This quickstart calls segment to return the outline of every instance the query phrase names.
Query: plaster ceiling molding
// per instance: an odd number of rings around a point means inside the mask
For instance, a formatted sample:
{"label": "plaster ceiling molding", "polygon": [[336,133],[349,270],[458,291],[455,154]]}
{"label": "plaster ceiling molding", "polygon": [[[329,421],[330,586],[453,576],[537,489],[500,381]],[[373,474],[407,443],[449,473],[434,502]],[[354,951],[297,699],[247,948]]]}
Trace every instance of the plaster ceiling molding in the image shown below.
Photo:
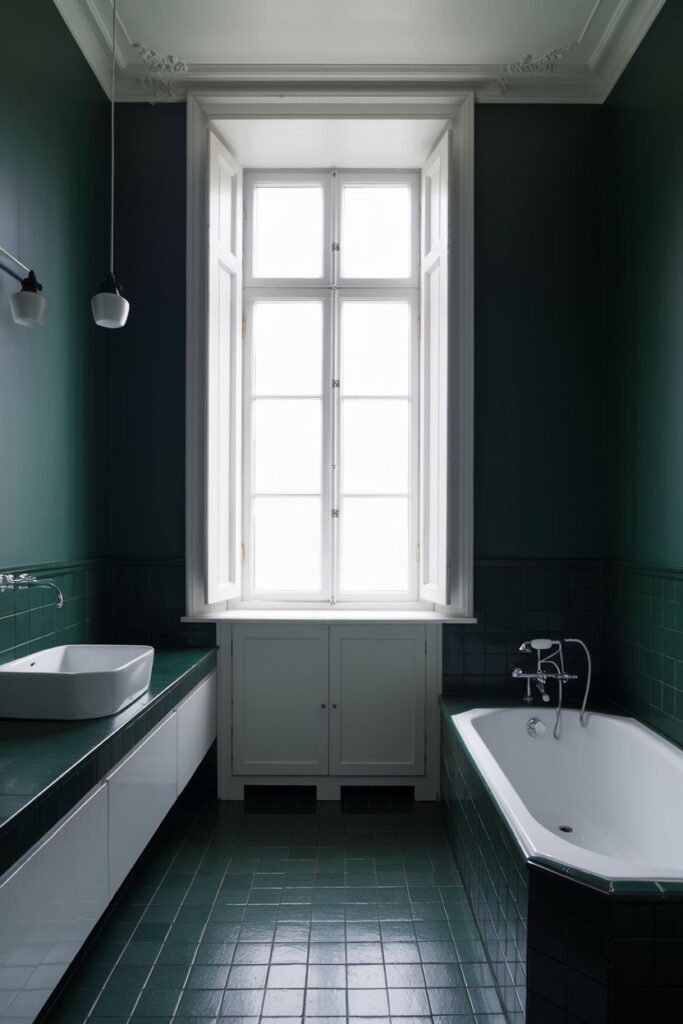
{"label": "plaster ceiling molding", "polygon": [[162,57],[154,50],[139,43],[132,43],[133,47],[137,52],[147,72],[144,76],[137,78],[138,83],[152,92],[155,98],[162,97],[168,99],[180,98],[180,94],[177,90],[172,76],[188,73],[188,64],[173,53]]}
{"label": "plaster ceiling molding", "polygon": [[554,74],[559,63],[573,50],[580,44],[576,41],[569,45],[552,49],[536,59],[529,53],[519,60],[503,65],[503,75],[499,80],[501,87],[507,91],[511,83],[511,78],[516,76],[533,75],[549,75]]}
{"label": "plaster ceiling molding", "polygon": [[[343,0],[223,0],[118,0],[117,101],[182,101],[188,92],[215,93],[252,83],[292,86],[296,83],[315,83],[331,91],[355,83],[397,89],[421,82],[437,88],[449,84],[474,93],[479,102],[601,102],[606,98],[666,0],[485,0]],[[112,0],[53,0],[108,96],[110,85]]]}
{"label": "plaster ceiling molding", "polygon": [[576,41],[567,46],[559,47],[549,51],[542,56],[534,59],[530,53],[519,60],[502,66],[506,75],[525,74],[550,74],[554,73],[559,62],[569,53],[579,45]]}

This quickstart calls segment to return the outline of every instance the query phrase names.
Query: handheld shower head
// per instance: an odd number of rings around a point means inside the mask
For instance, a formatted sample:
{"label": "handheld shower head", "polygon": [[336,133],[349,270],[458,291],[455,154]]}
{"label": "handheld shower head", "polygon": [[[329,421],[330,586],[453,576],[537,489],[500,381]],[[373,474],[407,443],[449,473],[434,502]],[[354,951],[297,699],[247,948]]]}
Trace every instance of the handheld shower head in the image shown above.
{"label": "handheld shower head", "polygon": [[519,651],[523,653],[530,653],[550,650],[553,647],[559,642],[548,639],[531,639],[533,640],[523,642],[519,647]]}

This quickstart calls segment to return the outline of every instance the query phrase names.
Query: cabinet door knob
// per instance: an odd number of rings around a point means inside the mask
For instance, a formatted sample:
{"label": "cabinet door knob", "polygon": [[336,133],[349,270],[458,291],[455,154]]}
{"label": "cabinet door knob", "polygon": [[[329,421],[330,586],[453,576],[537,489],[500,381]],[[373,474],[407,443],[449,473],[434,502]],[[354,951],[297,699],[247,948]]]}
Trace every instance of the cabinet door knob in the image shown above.
{"label": "cabinet door knob", "polygon": [[322,703],[321,706],[322,709],[325,709],[326,708],[326,704],[324,703]]}
{"label": "cabinet door knob", "polygon": [[337,709],[337,704],[335,703],[333,703],[332,706],[333,709]]}

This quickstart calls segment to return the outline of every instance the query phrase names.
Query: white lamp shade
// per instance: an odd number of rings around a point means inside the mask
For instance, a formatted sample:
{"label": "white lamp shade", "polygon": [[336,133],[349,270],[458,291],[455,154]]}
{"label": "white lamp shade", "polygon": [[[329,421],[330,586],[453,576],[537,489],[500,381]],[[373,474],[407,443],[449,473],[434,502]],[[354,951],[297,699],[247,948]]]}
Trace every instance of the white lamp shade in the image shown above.
{"label": "white lamp shade", "polygon": [[127,300],[115,292],[102,291],[96,294],[91,301],[92,314],[97,325],[106,328],[114,329],[123,327],[127,320],[130,306]]}
{"label": "white lamp shade", "polygon": [[43,326],[47,311],[47,301],[38,291],[22,290],[10,296],[10,302],[13,318],[18,325],[27,326]]}

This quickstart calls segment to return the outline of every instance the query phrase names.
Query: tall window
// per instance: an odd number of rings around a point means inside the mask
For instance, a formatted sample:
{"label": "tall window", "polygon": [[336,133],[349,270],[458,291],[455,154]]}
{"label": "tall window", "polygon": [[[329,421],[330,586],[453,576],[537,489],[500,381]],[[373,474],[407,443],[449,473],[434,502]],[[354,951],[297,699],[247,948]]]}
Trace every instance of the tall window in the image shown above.
{"label": "tall window", "polygon": [[418,595],[419,277],[419,173],[359,172],[282,173],[252,172],[245,175],[245,244],[243,438],[243,596],[248,600],[387,602],[415,601]]}
{"label": "tall window", "polygon": [[[449,535],[453,521],[459,540],[457,586],[465,579],[468,509],[465,493],[453,490],[468,474],[451,471],[451,437],[462,435],[461,451],[466,453],[468,363],[451,363],[449,347],[449,187],[450,133],[444,132],[420,171],[245,172],[214,133],[209,133],[206,364],[196,370],[206,379],[205,602],[214,607],[228,601],[254,608],[274,605],[432,608],[451,601]],[[452,388],[459,388],[460,405],[451,413]],[[458,379],[452,366],[464,367]]]}

